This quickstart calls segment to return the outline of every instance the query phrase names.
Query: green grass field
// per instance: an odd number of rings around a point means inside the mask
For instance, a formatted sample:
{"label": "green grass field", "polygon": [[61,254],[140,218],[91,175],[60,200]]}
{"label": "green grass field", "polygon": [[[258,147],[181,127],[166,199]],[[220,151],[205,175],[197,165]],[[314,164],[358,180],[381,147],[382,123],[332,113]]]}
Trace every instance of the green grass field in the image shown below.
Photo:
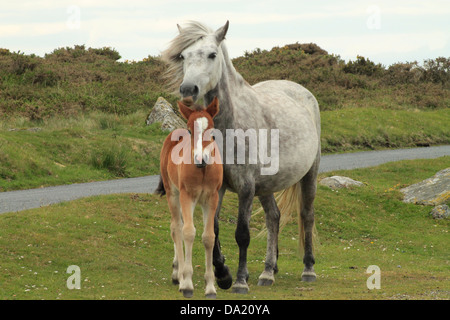
{"label": "green grass field", "polygon": [[[401,203],[400,188],[427,178],[442,169],[450,166],[450,157],[436,159],[395,162],[373,168],[327,173],[326,177],[338,173],[366,183],[364,187],[335,191],[319,185],[315,207],[319,244],[316,249],[316,271],[318,278],[315,283],[304,283],[300,281],[302,266],[298,252],[297,222],[290,222],[280,234],[278,272],[275,284],[270,287],[257,287],[257,279],[264,266],[265,239],[253,237],[264,227],[263,216],[252,217],[251,224],[252,240],[250,244],[248,259],[250,294],[236,295],[218,288],[218,299],[450,299],[448,235],[449,220],[434,220],[429,214],[432,208]],[[170,218],[165,198],[140,194],[124,194],[89,198],[22,212],[0,215],[0,299],[182,299],[182,295],[170,281],[173,254],[173,245],[169,231]],[[220,220],[222,249],[234,277],[237,269],[238,251],[234,238],[237,209],[237,197],[228,192],[224,202]],[[204,251],[201,241],[201,213],[196,210],[197,237],[194,246],[194,299],[204,299]],[[69,290],[65,284],[70,275],[65,272],[70,265],[79,265],[81,272],[81,290]],[[365,271],[369,265],[378,265],[381,271],[381,289],[368,290],[366,283],[369,276]]]}

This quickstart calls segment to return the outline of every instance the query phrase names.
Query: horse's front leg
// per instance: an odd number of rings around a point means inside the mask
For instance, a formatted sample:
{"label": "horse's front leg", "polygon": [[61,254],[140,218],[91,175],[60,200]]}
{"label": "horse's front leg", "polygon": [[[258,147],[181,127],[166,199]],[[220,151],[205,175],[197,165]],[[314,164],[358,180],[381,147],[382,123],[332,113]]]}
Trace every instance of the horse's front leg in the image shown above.
{"label": "horse's front leg", "polygon": [[195,237],[196,230],[194,226],[193,218],[193,214],[195,205],[195,200],[191,198],[187,192],[181,189],[180,194],[180,201],[182,212],[184,224],[182,228],[182,234],[184,242],[185,248],[185,259],[182,271],[182,277],[179,288],[182,293],[183,293],[184,297],[189,298],[193,296],[193,292],[194,288],[192,280],[193,269],[192,264],[192,252],[193,244]]}
{"label": "horse's front leg", "polygon": [[263,286],[268,286],[273,284],[275,280],[274,274],[278,272],[277,264],[278,252],[278,239],[280,216],[280,212],[277,205],[273,194],[267,196],[260,196],[259,199],[262,205],[265,212],[267,232],[267,250],[265,264],[265,268],[259,278],[258,285]]}
{"label": "horse's front leg", "polygon": [[238,195],[239,199],[239,209],[237,226],[235,234],[235,238],[239,248],[239,263],[236,282],[234,284],[232,290],[235,293],[240,293],[244,294],[248,293],[249,289],[247,282],[249,276],[247,266],[247,251],[250,241],[250,235],[249,224],[251,215],[253,200],[255,192],[255,186],[251,183],[246,183],[244,187],[240,191]]}
{"label": "horse's front leg", "polygon": [[214,219],[214,224],[215,240],[213,252],[213,263],[215,270],[215,275],[217,283],[220,288],[225,290],[230,288],[232,284],[232,277],[228,267],[225,263],[225,258],[221,252],[221,248],[219,238],[219,216],[222,202],[226,189],[225,183],[224,183],[219,191],[218,197],[218,203]]}

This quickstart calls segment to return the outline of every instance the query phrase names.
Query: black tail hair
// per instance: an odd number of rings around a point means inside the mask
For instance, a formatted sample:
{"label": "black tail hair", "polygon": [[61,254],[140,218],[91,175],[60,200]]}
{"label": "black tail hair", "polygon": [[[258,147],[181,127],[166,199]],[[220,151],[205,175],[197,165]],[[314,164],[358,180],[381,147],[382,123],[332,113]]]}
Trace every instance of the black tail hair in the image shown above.
{"label": "black tail hair", "polygon": [[163,181],[161,176],[160,175],[160,180],[158,186],[155,191],[154,194],[160,195],[160,197],[164,196],[166,193],[166,191],[164,187]]}

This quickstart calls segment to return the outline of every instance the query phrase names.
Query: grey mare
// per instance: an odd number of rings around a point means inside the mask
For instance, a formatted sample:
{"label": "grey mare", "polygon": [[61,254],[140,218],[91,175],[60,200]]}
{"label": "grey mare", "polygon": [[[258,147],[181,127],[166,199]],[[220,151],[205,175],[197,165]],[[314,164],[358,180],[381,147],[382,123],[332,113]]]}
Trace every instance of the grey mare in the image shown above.
{"label": "grey mare", "polygon": [[[316,183],[320,157],[320,116],[318,104],[315,98],[307,89],[293,82],[280,80],[267,81],[250,86],[235,69],[229,57],[224,39],[229,27],[229,21],[216,31],[198,22],[191,21],[182,27],[178,26],[179,32],[162,54],[162,58],[168,65],[167,77],[172,80],[171,85],[184,97],[193,96],[194,100],[203,98],[206,107],[217,96],[220,103],[220,111],[214,120],[216,129],[220,130],[224,136],[224,149],[235,146],[227,144],[226,129],[242,129],[244,132],[249,129],[279,129],[279,154],[270,156],[278,156],[279,165],[278,172],[271,175],[261,175],[262,163],[252,164],[247,162],[243,164],[228,163],[224,161],[224,181],[215,220],[215,232],[214,263],[216,280],[220,288],[227,289],[232,285],[232,278],[220,249],[218,219],[223,196],[227,190],[237,193],[239,201],[238,216],[235,238],[239,248],[239,263],[236,280],[232,287],[233,292],[248,293],[247,251],[250,241],[249,223],[251,215],[253,198],[257,195],[265,212],[267,232],[267,250],[264,270],[259,278],[258,285],[271,285],[275,280],[274,275],[277,271],[278,245],[278,234],[280,226],[280,218],[285,211],[275,199],[274,193],[282,190],[289,207],[298,207],[301,228],[300,238],[304,251],[302,281],[315,281],[313,247],[314,210],[313,203],[316,192]],[[267,141],[270,145],[276,141]]]}

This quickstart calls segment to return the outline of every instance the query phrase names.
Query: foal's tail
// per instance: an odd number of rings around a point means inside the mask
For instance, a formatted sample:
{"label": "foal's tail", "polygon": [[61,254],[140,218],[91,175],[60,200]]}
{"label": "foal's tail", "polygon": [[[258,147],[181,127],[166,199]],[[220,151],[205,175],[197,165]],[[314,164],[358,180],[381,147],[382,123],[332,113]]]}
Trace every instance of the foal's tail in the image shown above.
{"label": "foal's tail", "polygon": [[163,196],[166,194],[166,191],[164,187],[163,181],[161,176],[160,175],[160,180],[158,186],[155,191],[154,194],[159,195],[162,197]]}

